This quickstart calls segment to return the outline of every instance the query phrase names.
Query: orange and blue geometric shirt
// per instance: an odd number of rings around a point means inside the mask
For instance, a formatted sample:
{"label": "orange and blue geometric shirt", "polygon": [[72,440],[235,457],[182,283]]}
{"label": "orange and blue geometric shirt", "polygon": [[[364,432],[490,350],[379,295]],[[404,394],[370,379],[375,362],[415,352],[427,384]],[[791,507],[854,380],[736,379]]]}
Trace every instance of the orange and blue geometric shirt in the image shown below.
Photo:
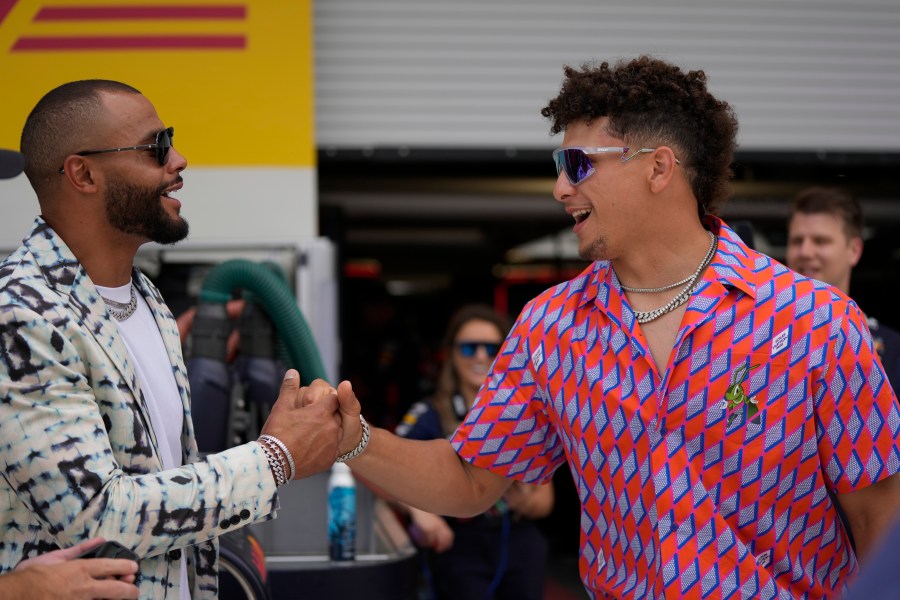
{"label": "orange and blue geometric shirt", "polygon": [[900,415],[897,400],[876,357],[865,319],[855,303],[827,284],[803,277],[750,248],[717,217],[705,217],[704,225],[719,237],[715,258],[690,298],[667,367],[660,373],[653,364],[644,336],[608,262],[598,260],[577,277],[547,290],[524,306],[473,407],[451,441],[459,455],[476,466],[529,482],[545,481],[567,461],[581,502],[580,574],[592,598],[821,598],[841,593],[858,566],[832,496],[863,488],[900,470]]}

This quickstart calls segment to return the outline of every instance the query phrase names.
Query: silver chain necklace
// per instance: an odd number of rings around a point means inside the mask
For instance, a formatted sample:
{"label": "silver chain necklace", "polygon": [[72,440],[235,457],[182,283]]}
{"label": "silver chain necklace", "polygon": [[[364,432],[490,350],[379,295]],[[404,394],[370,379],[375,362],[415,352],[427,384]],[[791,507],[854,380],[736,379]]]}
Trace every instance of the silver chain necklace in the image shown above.
{"label": "silver chain necklace", "polygon": [[133,283],[130,287],[130,301],[126,303],[117,302],[100,295],[106,305],[109,312],[117,321],[124,321],[130,317],[135,311],[137,307],[137,297]]}
{"label": "silver chain necklace", "polygon": [[[620,282],[620,287],[625,291],[635,293],[656,293],[670,290],[686,284],[693,279],[696,278],[701,269],[705,266],[702,262],[695,272],[680,281],[662,287],[654,288],[635,288],[624,285]],[[711,232],[707,231],[708,235],[712,238],[715,236]]]}
{"label": "silver chain necklace", "polygon": [[715,250],[717,246],[717,236],[708,231],[711,239],[711,243],[707,253],[695,272],[688,280],[685,287],[671,300],[662,307],[648,311],[634,311],[635,317],[638,323],[643,324],[651,321],[673,310],[687,301],[700,276],[703,271],[711,262],[715,254]]}

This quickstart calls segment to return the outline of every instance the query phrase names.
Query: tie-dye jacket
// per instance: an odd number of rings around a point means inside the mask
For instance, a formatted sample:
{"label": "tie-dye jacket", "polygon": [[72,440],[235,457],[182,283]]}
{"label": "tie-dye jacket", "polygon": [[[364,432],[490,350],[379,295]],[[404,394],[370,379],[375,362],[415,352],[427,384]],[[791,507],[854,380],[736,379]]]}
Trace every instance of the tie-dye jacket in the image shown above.
{"label": "tie-dye jacket", "polygon": [[184,467],[164,471],[144,396],[124,342],[94,285],[66,244],[40,217],[21,247],[0,264],[0,501],[0,571],[11,570],[20,560],[97,535],[123,543],[141,556],[139,583],[142,598],[178,598],[181,554],[185,550],[194,599],[217,597],[218,535],[238,526],[273,517],[278,504],[274,480],[261,448],[255,441],[200,460],[190,416],[188,382],[175,320],[155,287],[135,269],[134,281],[153,312],[166,345],[185,412],[182,436]]}

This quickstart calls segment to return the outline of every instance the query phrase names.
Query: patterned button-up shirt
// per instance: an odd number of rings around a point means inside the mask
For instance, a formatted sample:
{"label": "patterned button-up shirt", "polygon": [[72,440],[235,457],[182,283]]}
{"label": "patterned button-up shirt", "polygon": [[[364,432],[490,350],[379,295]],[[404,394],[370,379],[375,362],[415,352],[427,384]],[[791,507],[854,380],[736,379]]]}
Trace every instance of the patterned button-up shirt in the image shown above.
{"label": "patterned button-up shirt", "polygon": [[596,262],[577,277],[546,291],[525,306],[507,340],[475,405],[451,442],[460,455],[477,466],[530,482],[545,480],[567,460],[581,501],[580,574],[591,597],[636,598],[820,598],[842,588],[858,566],[832,496],[863,488],[900,470],[900,416],[896,399],[876,358],[866,321],[854,302],[829,285],[803,277],[744,245],[736,234],[717,218],[706,218],[707,228],[720,236],[714,259],[690,299],[665,370],[655,368],[644,336],[608,262]]}

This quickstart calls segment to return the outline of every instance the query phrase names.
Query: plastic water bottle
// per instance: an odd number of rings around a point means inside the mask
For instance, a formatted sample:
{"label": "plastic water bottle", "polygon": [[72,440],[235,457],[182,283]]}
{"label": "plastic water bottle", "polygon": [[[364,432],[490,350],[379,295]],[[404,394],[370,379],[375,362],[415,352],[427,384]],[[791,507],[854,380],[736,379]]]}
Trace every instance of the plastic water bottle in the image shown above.
{"label": "plastic water bottle", "polygon": [[330,559],[336,561],[347,561],[355,559],[356,509],[356,486],[354,478],[349,467],[342,463],[335,463],[332,467],[328,485],[328,534]]}

